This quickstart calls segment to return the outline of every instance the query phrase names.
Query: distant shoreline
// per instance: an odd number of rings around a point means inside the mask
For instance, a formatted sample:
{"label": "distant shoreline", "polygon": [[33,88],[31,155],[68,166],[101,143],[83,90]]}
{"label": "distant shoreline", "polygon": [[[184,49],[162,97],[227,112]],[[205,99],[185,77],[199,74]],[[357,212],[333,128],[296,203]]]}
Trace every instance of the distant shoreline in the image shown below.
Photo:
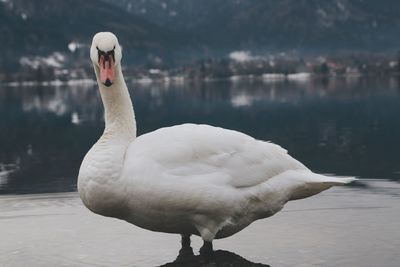
{"label": "distant shoreline", "polygon": [[[159,84],[170,85],[185,84],[195,82],[202,82],[206,83],[213,82],[221,82],[221,81],[234,83],[255,81],[267,83],[294,82],[304,82],[321,79],[329,79],[327,80],[341,79],[386,78],[400,78],[400,73],[388,73],[383,75],[369,74],[353,74],[351,73],[339,75],[323,75],[305,72],[304,72],[286,74],[282,73],[267,73],[260,75],[249,74],[245,75],[234,75],[227,77],[211,77],[197,78],[181,76],[153,77],[144,76],[140,77],[126,77],[127,83],[143,85]],[[97,80],[86,78],[84,79],[60,80],[61,79],[49,80],[22,80],[7,82],[0,82],[0,86],[13,87],[35,87],[40,86],[44,87],[51,86],[57,87],[66,86],[78,86],[89,87],[97,85]]]}

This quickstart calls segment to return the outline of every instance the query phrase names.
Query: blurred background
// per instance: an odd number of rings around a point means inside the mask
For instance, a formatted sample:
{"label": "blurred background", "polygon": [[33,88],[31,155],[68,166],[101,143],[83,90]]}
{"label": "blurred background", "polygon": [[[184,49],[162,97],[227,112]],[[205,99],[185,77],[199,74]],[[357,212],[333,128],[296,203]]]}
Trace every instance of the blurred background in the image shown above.
{"label": "blurred background", "polygon": [[104,125],[103,112],[89,55],[89,48],[92,36],[99,31],[112,31],[117,35],[123,48],[123,69],[135,107],[139,135],[162,127],[186,122],[205,123],[242,131],[257,138],[275,142],[288,149],[289,153],[317,172],[398,181],[400,170],[398,155],[400,148],[400,84],[400,2],[393,0],[223,0],[84,0],[0,0],[0,194],[76,191],[76,176],[83,156],[101,134]]}
{"label": "blurred background", "polygon": [[318,74],[355,75],[365,74],[376,75],[399,72],[400,42],[400,2],[393,0],[376,1],[372,0],[284,0],[280,1],[264,0],[201,0],[90,0],[86,1],[70,0],[49,1],[45,0],[0,0],[0,23],[2,56],[0,65],[1,81],[11,82],[20,81],[58,80],[65,82],[74,79],[93,78],[88,54],[90,42],[94,33],[107,30],[117,33],[124,50],[124,64],[132,77],[146,79],[164,79],[178,74],[193,79],[228,78],[234,76],[251,74],[258,76],[267,73],[289,73],[310,72]]}

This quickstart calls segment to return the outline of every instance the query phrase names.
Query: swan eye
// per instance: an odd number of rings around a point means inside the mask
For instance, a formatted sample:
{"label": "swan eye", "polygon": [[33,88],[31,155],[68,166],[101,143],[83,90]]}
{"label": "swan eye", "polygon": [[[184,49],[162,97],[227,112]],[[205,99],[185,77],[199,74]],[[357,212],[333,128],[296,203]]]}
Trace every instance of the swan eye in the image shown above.
{"label": "swan eye", "polygon": [[100,62],[100,60],[101,56],[105,53],[102,51],[101,51],[96,45],[96,48],[98,52],[98,62]]}

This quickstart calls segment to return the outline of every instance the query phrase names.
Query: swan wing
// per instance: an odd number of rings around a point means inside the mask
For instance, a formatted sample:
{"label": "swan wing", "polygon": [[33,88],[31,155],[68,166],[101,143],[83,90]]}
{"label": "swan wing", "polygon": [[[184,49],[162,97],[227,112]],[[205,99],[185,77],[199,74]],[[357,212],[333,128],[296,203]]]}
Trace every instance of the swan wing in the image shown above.
{"label": "swan wing", "polygon": [[162,128],[150,133],[142,135],[132,142],[127,151],[125,162],[125,171],[136,176],[143,174],[143,179],[174,177],[175,179],[192,179],[199,183],[226,185],[237,188],[256,186],[288,170],[308,170],[304,165],[287,154],[286,150],[275,144],[268,142],[257,140],[245,134],[235,131],[207,125],[184,124],[171,127]]}

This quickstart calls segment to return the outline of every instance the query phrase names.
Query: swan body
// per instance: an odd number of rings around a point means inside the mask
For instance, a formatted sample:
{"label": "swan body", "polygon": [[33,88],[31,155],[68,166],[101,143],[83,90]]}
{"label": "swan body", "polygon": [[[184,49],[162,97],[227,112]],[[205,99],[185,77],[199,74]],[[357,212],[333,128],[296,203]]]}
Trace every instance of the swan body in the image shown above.
{"label": "swan body", "polygon": [[[354,178],[338,178],[316,174],[288,154],[286,150],[272,143],[258,140],[239,132],[206,125],[186,124],[163,128],[136,138],[136,124],[131,101],[122,74],[120,65],[121,53],[117,38],[111,33],[97,33],[93,40],[91,54],[105,111],[105,129],[102,136],[86,155],[79,171],[78,188],[82,201],[90,210],[101,215],[122,219],[148,230],[179,234],[183,236],[198,235],[206,242],[233,235],[256,220],[271,216],[282,209],[288,201],[312,196],[333,186],[351,182]],[[109,65],[114,71],[104,70],[104,62],[99,59],[104,51],[110,51],[114,47],[115,61],[110,60]],[[102,50],[96,54],[95,46]]]}

